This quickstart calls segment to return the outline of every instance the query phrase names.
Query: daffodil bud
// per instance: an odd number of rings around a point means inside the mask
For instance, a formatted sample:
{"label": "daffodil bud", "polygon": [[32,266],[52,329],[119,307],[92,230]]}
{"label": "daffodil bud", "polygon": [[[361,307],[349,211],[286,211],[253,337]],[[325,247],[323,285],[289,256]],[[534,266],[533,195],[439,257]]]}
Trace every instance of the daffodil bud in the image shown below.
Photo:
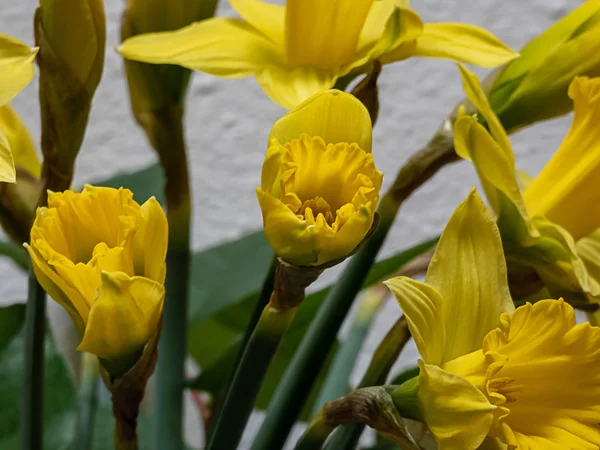
{"label": "daffodil bud", "polygon": [[104,9],[102,0],[40,0],[40,5],[36,12],[34,25],[36,42],[40,49],[38,60],[40,71],[40,100],[42,120],[42,151],[44,155],[43,177],[47,187],[56,191],[68,189],[72,180],[73,165],[83,139],[88,119],[92,99],[102,74],[104,60],[106,33]]}
{"label": "daffodil bud", "polygon": [[[159,119],[153,117],[158,110],[181,104],[187,88],[190,71],[181,67],[171,65],[155,66],[125,60],[125,66],[129,87],[131,104],[135,116],[140,125],[144,127],[152,140],[152,128],[160,126],[154,123]],[[212,16],[215,11],[217,0],[129,0],[122,18],[121,31],[122,40],[144,33],[171,31]]]}
{"label": "daffodil bud", "polygon": [[490,103],[506,129],[510,131],[540,121],[563,115],[571,110],[572,103],[567,94],[569,84],[575,76],[595,76],[600,74],[600,0],[589,0],[557,22],[546,31],[527,44],[520,53],[521,57],[508,63],[495,81],[489,94]]}
{"label": "daffodil bud", "polygon": [[26,241],[35,216],[35,207],[40,193],[40,165],[33,141],[25,125],[13,109],[8,105],[0,106],[0,130],[4,135],[13,155],[16,172],[17,184],[0,183],[0,223],[5,232],[16,242],[21,243]]}
{"label": "daffodil bud", "polygon": [[[31,48],[24,43],[10,36],[0,33],[0,107],[8,103],[26,86],[30,83],[34,73],[33,62],[38,50],[37,48]],[[15,167],[9,139],[5,136],[6,132],[0,125],[0,183],[14,183],[16,179]]]}
{"label": "daffodil bud", "polygon": [[314,95],[275,123],[269,137],[270,145],[262,168],[261,187],[256,190],[262,212],[265,236],[279,257],[290,264],[298,266],[320,266],[337,262],[349,256],[363,241],[372,229],[383,176],[376,168],[371,153],[371,123],[367,109],[352,95],[334,90]]}
{"label": "daffodil bud", "polygon": [[49,193],[48,206],[39,208],[31,232],[30,244],[26,245],[39,283],[51,297],[66,309],[83,338],[77,350],[93,353],[98,356],[104,369],[113,377],[118,378],[135,366],[159,331],[164,296],[165,264],[168,228],[166,218],[159,204],[153,197],[141,206],[134,201],[130,190],[105,188],[86,185],[83,192]]}

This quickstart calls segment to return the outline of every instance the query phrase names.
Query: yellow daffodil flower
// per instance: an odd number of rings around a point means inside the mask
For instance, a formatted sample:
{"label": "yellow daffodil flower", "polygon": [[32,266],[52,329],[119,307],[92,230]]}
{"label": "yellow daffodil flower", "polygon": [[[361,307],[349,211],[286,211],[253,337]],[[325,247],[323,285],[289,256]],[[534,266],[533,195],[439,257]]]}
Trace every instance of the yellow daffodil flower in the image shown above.
{"label": "yellow daffodil flower", "polygon": [[422,418],[434,436],[440,450],[470,450],[502,447],[534,450],[597,449],[600,444],[600,328],[585,323],[577,325],[573,308],[561,300],[543,300],[514,309],[507,285],[507,272],[498,228],[479,196],[474,191],[454,212],[443,233],[423,284],[403,276],[386,281],[403,311],[420,354],[417,399]]}
{"label": "yellow daffodil flower", "polygon": [[168,227],[165,215],[154,197],[141,206],[133,200],[132,192],[128,190],[86,186],[81,194],[70,191],[48,194],[48,207],[39,208],[31,233],[31,245],[26,245],[38,280],[47,293],[68,312],[83,338],[77,349],[98,355],[106,370],[113,376],[119,376],[128,370],[140,356],[145,345],[157,332],[163,306]]}
{"label": "yellow daffodil flower", "polygon": [[360,72],[372,61],[379,59],[388,63],[414,56],[445,58],[489,67],[504,64],[518,55],[484,29],[471,25],[443,23],[423,25],[417,14],[408,8],[407,2],[392,0],[287,0],[285,7],[256,0],[229,0],[242,19],[216,18],[196,23],[174,32],[155,33],[133,37],[125,41],[117,50],[127,59],[156,64],[173,64],[227,78],[255,77],[263,89],[272,100],[286,108],[293,108],[315,93],[332,88],[340,77],[353,71]]}
{"label": "yellow daffodil flower", "polygon": [[[600,280],[590,275],[586,269],[586,263],[579,253],[577,241],[600,227],[600,218],[596,205],[600,197],[596,184],[600,178],[600,148],[597,142],[600,137],[600,105],[598,97],[600,79],[576,78],[572,83],[569,92],[574,101],[575,115],[571,129],[560,148],[538,177],[524,190],[520,187],[511,145],[500,121],[494,113],[475,75],[463,67],[460,67],[465,92],[487,123],[489,132],[473,117],[463,116],[457,120],[454,131],[456,151],[460,156],[473,162],[492,208],[496,214],[509,267],[512,293],[515,298],[522,299],[535,294],[545,287],[553,297],[563,297],[571,303],[582,306],[600,296]],[[527,287],[537,287],[520,293],[519,279],[525,279]],[[586,260],[594,253],[594,247],[588,245]],[[533,284],[531,276],[539,281]]]}
{"label": "yellow daffodil flower", "polygon": [[573,104],[567,93],[569,85],[575,76],[600,76],[600,0],[587,0],[526,45],[520,52],[521,56],[508,64],[501,72],[492,85],[489,97],[493,109],[497,114],[505,128],[511,131],[538,121],[545,120],[565,114],[571,110]]}
{"label": "yellow daffodil flower", "polygon": [[269,137],[270,145],[262,168],[261,187],[256,190],[263,217],[265,236],[277,254],[286,261],[296,266],[317,266],[346,257],[359,245],[373,225],[383,175],[376,169],[371,151],[371,122],[367,109],[353,96],[336,90],[331,90],[313,96],[284,116],[274,124]]}
{"label": "yellow daffodil flower", "polygon": [[[31,82],[34,72],[34,60],[38,49],[30,47],[16,38],[0,33],[0,107],[8,103],[23,89]],[[14,183],[16,180],[16,175],[13,158],[10,146],[9,140],[0,127],[0,182],[7,182]]]}

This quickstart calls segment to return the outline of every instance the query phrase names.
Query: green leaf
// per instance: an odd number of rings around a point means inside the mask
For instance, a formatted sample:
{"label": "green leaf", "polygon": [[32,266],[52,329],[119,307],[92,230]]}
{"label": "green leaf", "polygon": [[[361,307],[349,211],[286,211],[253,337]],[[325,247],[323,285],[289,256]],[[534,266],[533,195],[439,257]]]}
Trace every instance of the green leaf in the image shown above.
{"label": "green leaf", "polygon": [[21,246],[15,244],[11,242],[0,241],[0,256],[4,256],[10,258],[16,265],[25,270],[29,269],[30,262],[29,261],[29,257],[25,249]]}
{"label": "green leaf", "polygon": [[[70,374],[61,355],[57,353],[50,336],[47,336],[45,350],[44,421],[44,450],[63,450],[68,449],[73,436],[76,414],[76,394]],[[23,388],[23,373],[24,337],[22,331],[9,343],[0,359],[0,396],[2,403],[0,410],[0,448],[4,450],[17,450],[19,446],[19,432],[21,396]],[[6,308],[2,308],[2,314],[7,314]]]}

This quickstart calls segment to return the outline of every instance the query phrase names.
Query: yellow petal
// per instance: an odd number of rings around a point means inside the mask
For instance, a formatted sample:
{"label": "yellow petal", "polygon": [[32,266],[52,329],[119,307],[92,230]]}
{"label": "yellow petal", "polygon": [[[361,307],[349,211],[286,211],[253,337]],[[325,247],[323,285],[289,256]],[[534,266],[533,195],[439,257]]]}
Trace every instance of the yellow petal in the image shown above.
{"label": "yellow petal", "polygon": [[156,334],[162,311],[164,296],[164,289],[162,285],[143,277],[135,277],[131,278],[120,272],[103,272],[101,285],[98,291],[98,295],[91,308],[84,336],[77,350],[92,353],[99,357],[111,375],[118,376],[128,370],[136,361],[147,342]]}
{"label": "yellow petal", "polygon": [[40,177],[41,164],[38,158],[34,143],[24,123],[11,106],[5,105],[0,107],[0,131],[3,132],[9,143],[13,154],[14,162],[16,166],[25,170],[32,176],[36,178]]}
{"label": "yellow petal", "polygon": [[484,67],[494,67],[502,65],[518,57],[518,53],[514,52],[490,32],[478,26],[456,23],[433,23],[424,25],[422,36],[418,37],[414,56],[442,58]]}
{"label": "yellow petal", "polygon": [[24,88],[29,84],[33,77],[34,72],[33,63],[38,50],[37,48],[31,48],[19,40],[10,36],[0,33],[0,106],[8,103]]}
{"label": "yellow petal", "polygon": [[300,266],[307,266],[316,263],[318,257],[313,246],[313,240],[312,236],[313,232],[306,222],[298,218],[286,205],[269,193],[257,188],[256,193],[262,211],[264,232],[267,240],[278,256],[292,264]]}
{"label": "yellow petal", "polygon": [[160,205],[153,196],[141,206],[142,223],[135,236],[135,248],[134,253],[135,273],[162,284],[164,283],[166,272],[166,265],[165,260],[167,251],[168,237],[168,226],[167,219]]}
{"label": "yellow petal", "polygon": [[30,256],[35,275],[38,282],[47,293],[59,304],[67,311],[81,335],[83,335],[85,324],[89,311],[89,307],[86,301],[82,298],[80,293],[65,283],[63,281],[54,270],[51,269],[48,265],[32,247],[25,243],[24,245]]}
{"label": "yellow petal", "polygon": [[508,449],[507,445],[499,441],[498,439],[491,437],[488,436],[484,441],[478,448],[478,450],[508,450]]}
{"label": "yellow petal", "polygon": [[436,440],[439,450],[476,450],[482,443],[487,435],[492,424],[496,407],[491,404],[482,392],[462,377],[449,373],[434,365],[428,365],[419,360],[420,373],[419,378],[419,400],[425,421]]}
{"label": "yellow petal", "polygon": [[341,259],[349,255],[362,241],[373,224],[374,214],[368,208],[363,206],[358,209],[344,224],[340,230],[333,234],[321,229],[314,232],[313,237],[313,244],[318,252],[318,260],[312,265],[320,265]]}
{"label": "yellow petal", "polygon": [[333,1],[311,0],[286,0],[286,21],[285,25],[286,37],[286,61],[289,65],[298,66],[312,66],[327,70],[339,68],[351,62],[356,53],[359,37],[374,0],[337,0]]}
{"label": "yellow petal", "polygon": [[446,331],[444,326],[440,325],[443,316],[444,300],[433,287],[407,277],[396,277],[383,281],[397,300],[401,309],[407,320],[411,335],[424,362],[428,364],[441,365],[445,359],[445,351]]}
{"label": "yellow petal", "polygon": [[297,67],[288,67],[281,65],[272,64],[265,67],[256,75],[257,81],[272,101],[287,109],[293,108],[297,106],[313,95],[334,87],[337,78],[337,74],[313,67],[309,66]]}
{"label": "yellow petal", "polygon": [[487,197],[494,211],[498,217],[498,223],[505,238],[509,237],[514,241],[530,245],[533,237],[539,234],[529,219],[517,180],[512,153],[508,154],[490,135],[487,130],[472,117],[464,116],[456,121],[454,131],[454,138],[456,151],[458,155],[466,159],[472,160],[484,188]]}
{"label": "yellow petal", "polygon": [[239,78],[259,74],[266,65],[281,64],[281,57],[278,50],[267,38],[245,22],[234,19],[213,18],[193,24],[176,31],[139,35],[126,40],[117,50],[127,59],[155,64],[176,64],[190,69],[230,78]]}
{"label": "yellow petal", "polygon": [[282,145],[300,137],[304,133],[312,137],[320,137],[327,143],[336,144],[342,142],[355,143],[366,152],[371,152],[372,140],[372,128],[371,121],[368,111],[361,102],[351,95],[337,90],[332,90],[316,94],[293,109],[274,124],[269,135],[269,142],[275,139]]}
{"label": "yellow petal", "polygon": [[[356,67],[360,61],[364,64],[368,60],[380,59],[382,63],[392,62],[396,60],[388,56],[400,54],[394,50],[403,47],[399,52],[405,52],[408,56],[408,48],[414,49],[414,44],[423,31],[423,24],[418,14],[410,9],[397,7],[393,0],[382,0],[374,3],[360,38],[356,60],[350,67]],[[391,5],[392,9],[388,12]]]}
{"label": "yellow petal", "polygon": [[282,6],[259,0],[230,0],[229,2],[236,11],[246,22],[265,35],[271,42],[279,47],[283,47],[285,40],[285,32],[284,28],[285,14],[285,10]]}
{"label": "yellow petal", "polygon": [[[442,235],[429,267],[425,281],[438,292],[443,300],[443,304],[435,314],[435,322],[427,325],[431,327],[444,328],[444,333],[439,332],[434,336],[445,341],[432,345],[444,347],[443,354],[435,361],[425,361],[429,364],[440,364],[480,348],[484,336],[497,325],[501,312],[514,310],[508,289],[506,267],[499,232],[494,220],[477,194],[473,189],[468,197],[455,211],[449,221]],[[429,300],[436,301],[434,296]],[[464,323],[470,324],[467,328]]]}
{"label": "yellow petal", "polygon": [[492,109],[476,75],[472,72],[460,64],[458,64],[461,76],[464,91],[467,97],[473,104],[485,119],[491,134],[505,153],[506,157],[514,167],[514,156],[508,136],[501,123]]}
{"label": "yellow petal", "polygon": [[560,225],[571,233],[576,240],[590,233],[600,226],[600,210],[597,206],[600,201],[600,189],[598,189],[598,180],[600,176],[600,96],[600,78],[591,79],[580,77],[574,79],[569,89],[569,95],[574,101],[574,118],[570,129],[562,144],[550,160],[524,193],[524,199],[531,214],[540,214]]}
{"label": "yellow petal", "polygon": [[16,183],[16,174],[13,157],[9,142],[4,134],[0,128],[0,182]]}

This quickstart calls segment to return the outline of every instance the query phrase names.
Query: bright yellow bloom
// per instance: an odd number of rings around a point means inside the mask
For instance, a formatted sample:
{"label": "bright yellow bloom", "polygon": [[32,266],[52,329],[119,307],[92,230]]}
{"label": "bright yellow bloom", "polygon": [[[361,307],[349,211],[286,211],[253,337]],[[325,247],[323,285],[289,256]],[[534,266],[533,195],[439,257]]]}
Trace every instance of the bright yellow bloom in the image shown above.
{"label": "bright yellow bloom", "polygon": [[439,450],[477,450],[487,437],[514,448],[534,450],[597,449],[600,443],[600,329],[587,323],[577,325],[573,308],[561,300],[543,300],[514,310],[506,281],[507,274],[499,232],[492,217],[479,197],[473,191],[453,214],[439,242],[424,283],[401,276],[386,282],[402,308],[421,356],[418,393],[418,404],[424,420],[437,441]]}
{"label": "bright yellow bloom", "polygon": [[[0,33],[0,107],[8,103],[24,88],[29,84],[33,77],[34,71],[34,60],[38,49],[30,47],[16,38]],[[15,183],[16,177],[13,158],[8,138],[4,136],[2,128],[0,128],[0,182],[8,182]]]}
{"label": "bright yellow bloom", "polygon": [[383,174],[376,169],[371,152],[371,122],[367,109],[353,96],[336,90],[316,94],[276,122],[269,137],[270,145],[262,168],[261,187],[256,190],[263,217],[265,236],[277,254],[286,261],[297,266],[315,266],[341,259],[349,255],[365,237],[373,224]]}
{"label": "bright yellow bloom", "polygon": [[538,121],[552,118],[565,114],[571,110],[572,103],[567,94],[569,85],[575,76],[598,76],[600,72],[600,0],[587,0],[530,42],[521,50],[521,56],[506,66],[494,82],[489,95],[491,105],[506,129],[511,131]]}
{"label": "bright yellow bloom", "polygon": [[569,88],[569,95],[574,101],[574,118],[570,129],[565,139],[550,161],[523,193],[528,212],[532,215],[542,215],[566,229],[576,240],[587,235],[600,226],[600,152],[600,78],[590,79],[582,77],[574,79]]}
{"label": "bright yellow bloom", "polygon": [[338,78],[352,71],[359,72],[372,61],[379,59],[385,62],[393,62],[413,56],[447,58],[489,67],[503,64],[518,56],[489,32],[478,27],[459,24],[423,24],[417,14],[408,8],[407,3],[394,0],[287,0],[285,7],[256,0],[229,0],[242,19],[215,18],[193,24],[178,31],[143,35],[126,40],[118,50],[127,59],[156,64],[173,64],[227,78],[254,76],[270,98],[283,107],[292,108],[314,94],[333,87]]}
{"label": "bright yellow bloom", "polygon": [[[581,259],[576,241],[600,227],[600,217],[596,205],[600,199],[598,182],[600,174],[600,147],[596,141],[600,136],[600,110],[598,98],[600,79],[576,78],[572,84],[569,92],[575,103],[575,116],[571,129],[561,147],[540,175],[522,192],[518,177],[511,145],[505,130],[489,104],[476,76],[464,67],[460,67],[466,95],[488,123],[489,132],[473,117],[462,117],[457,120],[454,131],[456,151],[460,156],[473,162],[498,222],[510,271],[518,278],[532,273],[541,280],[541,287],[546,287],[552,296],[563,297],[572,304],[583,304],[600,296],[600,281],[585,270],[587,262]],[[523,298],[536,293],[531,291],[522,295],[513,289],[516,298]],[[586,260],[593,252],[593,246],[586,250]]]}
{"label": "bright yellow bloom", "polygon": [[69,191],[49,194],[48,207],[38,208],[36,220],[32,229],[30,245],[26,245],[39,283],[69,314],[83,337],[77,349],[97,355],[110,375],[119,376],[130,368],[139,357],[146,343],[156,334],[163,307],[168,227],[166,218],[159,204],[153,197],[141,206],[134,201],[130,190],[86,186],[81,194]]}

